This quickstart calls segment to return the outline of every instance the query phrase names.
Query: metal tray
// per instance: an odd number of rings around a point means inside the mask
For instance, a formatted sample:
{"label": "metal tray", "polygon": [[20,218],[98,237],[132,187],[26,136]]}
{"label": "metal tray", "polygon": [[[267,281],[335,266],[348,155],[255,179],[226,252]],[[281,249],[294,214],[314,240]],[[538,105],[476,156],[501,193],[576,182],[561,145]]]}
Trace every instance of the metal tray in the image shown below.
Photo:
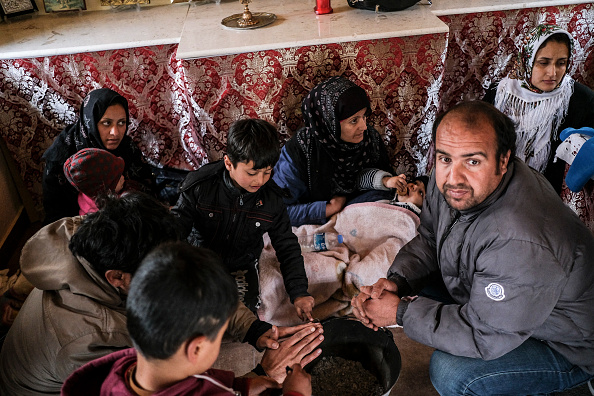
{"label": "metal tray", "polygon": [[235,29],[243,30],[248,29],[254,29],[266,26],[274,22],[277,18],[275,14],[264,12],[256,12],[252,14],[252,19],[258,21],[258,23],[251,25],[243,27],[238,24],[238,20],[242,19],[242,14],[234,14],[228,17],[224,18],[221,22],[221,24],[228,28]]}

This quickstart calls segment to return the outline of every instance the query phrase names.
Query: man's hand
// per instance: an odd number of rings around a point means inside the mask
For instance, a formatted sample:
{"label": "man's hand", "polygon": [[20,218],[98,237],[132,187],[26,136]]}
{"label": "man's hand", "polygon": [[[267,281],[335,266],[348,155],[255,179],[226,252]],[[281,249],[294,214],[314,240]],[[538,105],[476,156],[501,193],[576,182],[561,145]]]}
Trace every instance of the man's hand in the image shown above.
{"label": "man's hand", "polygon": [[258,395],[262,394],[264,392],[268,389],[276,389],[281,388],[281,385],[271,378],[264,376],[257,376],[259,377],[250,378],[249,387],[249,396]]}
{"label": "man's hand", "polygon": [[260,363],[265,372],[272,378],[281,384],[286,378],[286,366],[290,367],[295,364],[300,364],[303,368],[321,354],[321,349],[316,349],[324,339],[323,334],[323,329],[320,324],[308,324],[306,328],[302,329],[286,340],[280,341],[280,345],[278,349],[268,349],[264,354]]}
{"label": "man's hand", "polygon": [[266,332],[259,337],[256,343],[257,348],[262,349],[279,349],[279,344],[278,340],[294,335],[297,332],[306,328],[311,328],[312,326],[316,326],[321,328],[321,324],[304,323],[300,325],[287,327],[283,326],[278,327],[273,325],[271,329]]}
{"label": "man's hand", "polygon": [[[381,278],[376,283],[371,286],[361,286],[361,292],[352,299],[351,303],[354,315],[365,325],[370,328],[377,330],[378,326],[373,324],[373,318],[371,314],[367,312],[367,306],[366,301],[373,299],[378,299],[384,291],[392,292],[394,295],[397,291],[397,285],[393,282],[385,278]],[[370,307],[373,308],[375,313],[377,313],[377,307],[374,305]],[[393,316],[395,324],[396,313],[394,310]]]}
{"label": "man's hand", "polygon": [[334,197],[330,199],[326,205],[326,218],[330,217],[339,212],[343,209],[346,203],[346,197],[342,196],[334,196]]}
{"label": "man's hand", "polygon": [[306,320],[313,321],[313,317],[312,317],[311,313],[315,304],[314,298],[311,296],[300,296],[302,297],[297,297],[293,303],[298,315],[301,320]]}
{"label": "man's hand", "polygon": [[286,378],[283,384],[283,392],[286,393],[292,391],[308,396],[312,394],[311,377],[308,373],[304,371],[300,364],[294,364],[291,369]]}
{"label": "man's hand", "polygon": [[384,290],[384,291],[379,298],[373,298],[369,299],[364,302],[364,308],[367,315],[374,330],[376,330],[380,327],[384,327],[394,325],[396,324],[396,318],[398,306],[400,302],[400,298],[395,293]]}

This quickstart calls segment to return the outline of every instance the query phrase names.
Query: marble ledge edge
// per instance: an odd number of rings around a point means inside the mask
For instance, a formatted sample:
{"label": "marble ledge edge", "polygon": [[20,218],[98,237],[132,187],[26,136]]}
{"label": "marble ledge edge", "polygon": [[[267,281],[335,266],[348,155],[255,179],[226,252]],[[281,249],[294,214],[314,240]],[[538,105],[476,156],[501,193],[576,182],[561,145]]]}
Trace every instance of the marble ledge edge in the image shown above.
{"label": "marble ledge edge", "polygon": [[384,32],[380,33],[346,36],[334,38],[331,42],[324,38],[313,39],[300,41],[257,44],[232,47],[211,48],[200,50],[184,50],[183,42],[178,46],[176,58],[182,60],[196,59],[209,57],[235,55],[246,53],[299,47],[340,43],[401,37],[419,36],[433,34],[445,34],[449,32],[446,24],[442,27],[428,28],[413,30],[402,30],[390,35]]}
{"label": "marble ledge edge", "polygon": [[431,9],[432,13],[437,16],[442,16],[466,14],[487,12],[512,10],[533,8],[537,8],[553,6],[559,6],[594,3],[594,1],[574,0],[543,0],[541,1],[535,1],[504,4],[495,4],[479,6],[469,7],[435,9]]}
{"label": "marble ledge edge", "polygon": [[58,52],[55,47],[49,47],[44,49],[40,49],[21,51],[0,51],[0,60],[11,60],[26,59],[44,57],[68,55],[83,53],[107,51],[118,49],[124,49],[173,44],[179,44],[180,40],[179,38],[175,39],[162,39],[135,41],[126,42],[114,47],[113,43],[79,46],[68,46],[60,47]]}

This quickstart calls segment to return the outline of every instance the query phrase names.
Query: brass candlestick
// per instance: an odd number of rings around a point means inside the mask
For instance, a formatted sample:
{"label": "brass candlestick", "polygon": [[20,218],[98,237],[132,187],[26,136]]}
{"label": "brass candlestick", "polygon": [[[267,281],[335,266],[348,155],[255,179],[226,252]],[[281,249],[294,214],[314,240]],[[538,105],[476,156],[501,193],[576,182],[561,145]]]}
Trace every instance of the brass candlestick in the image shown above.
{"label": "brass candlestick", "polygon": [[238,25],[241,27],[253,26],[259,23],[259,20],[253,18],[253,16],[249,9],[248,4],[252,1],[250,0],[240,0],[241,4],[245,5],[244,10],[242,16],[242,18],[237,21]]}
{"label": "brass candlestick", "polygon": [[266,26],[270,24],[276,20],[276,15],[269,13],[260,13],[262,12],[253,13],[250,11],[248,5],[252,0],[239,0],[240,4],[244,5],[244,10],[242,14],[235,14],[225,18],[221,22],[225,27],[235,29],[253,29]]}

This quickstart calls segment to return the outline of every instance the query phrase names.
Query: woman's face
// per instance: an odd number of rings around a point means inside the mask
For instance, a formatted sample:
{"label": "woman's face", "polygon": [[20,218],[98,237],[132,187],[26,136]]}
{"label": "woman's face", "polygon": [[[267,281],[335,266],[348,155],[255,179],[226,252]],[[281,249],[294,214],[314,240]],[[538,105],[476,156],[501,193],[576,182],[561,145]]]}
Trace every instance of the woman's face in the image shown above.
{"label": "woman's face", "polygon": [[364,132],[367,130],[366,117],[367,108],[364,108],[359,111],[350,117],[340,122],[341,132],[341,138],[344,142],[353,143],[358,143],[362,141],[364,137]]}
{"label": "woman's face", "polygon": [[549,41],[547,44],[539,49],[536,54],[532,71],[531,84],[535,87],[545,92],[549,92],[556,88],[565,74],[569,58],[569,50],[566,44],[553,41]]}
{"label": "woman's face", "polygon": [[106,149],[111,150],[117,149],[126,133],[127,125],[126,113],[124,107],[120,104],[116,104],[109,106],[98,123],[97,127],[101,138],[101,140]]}

